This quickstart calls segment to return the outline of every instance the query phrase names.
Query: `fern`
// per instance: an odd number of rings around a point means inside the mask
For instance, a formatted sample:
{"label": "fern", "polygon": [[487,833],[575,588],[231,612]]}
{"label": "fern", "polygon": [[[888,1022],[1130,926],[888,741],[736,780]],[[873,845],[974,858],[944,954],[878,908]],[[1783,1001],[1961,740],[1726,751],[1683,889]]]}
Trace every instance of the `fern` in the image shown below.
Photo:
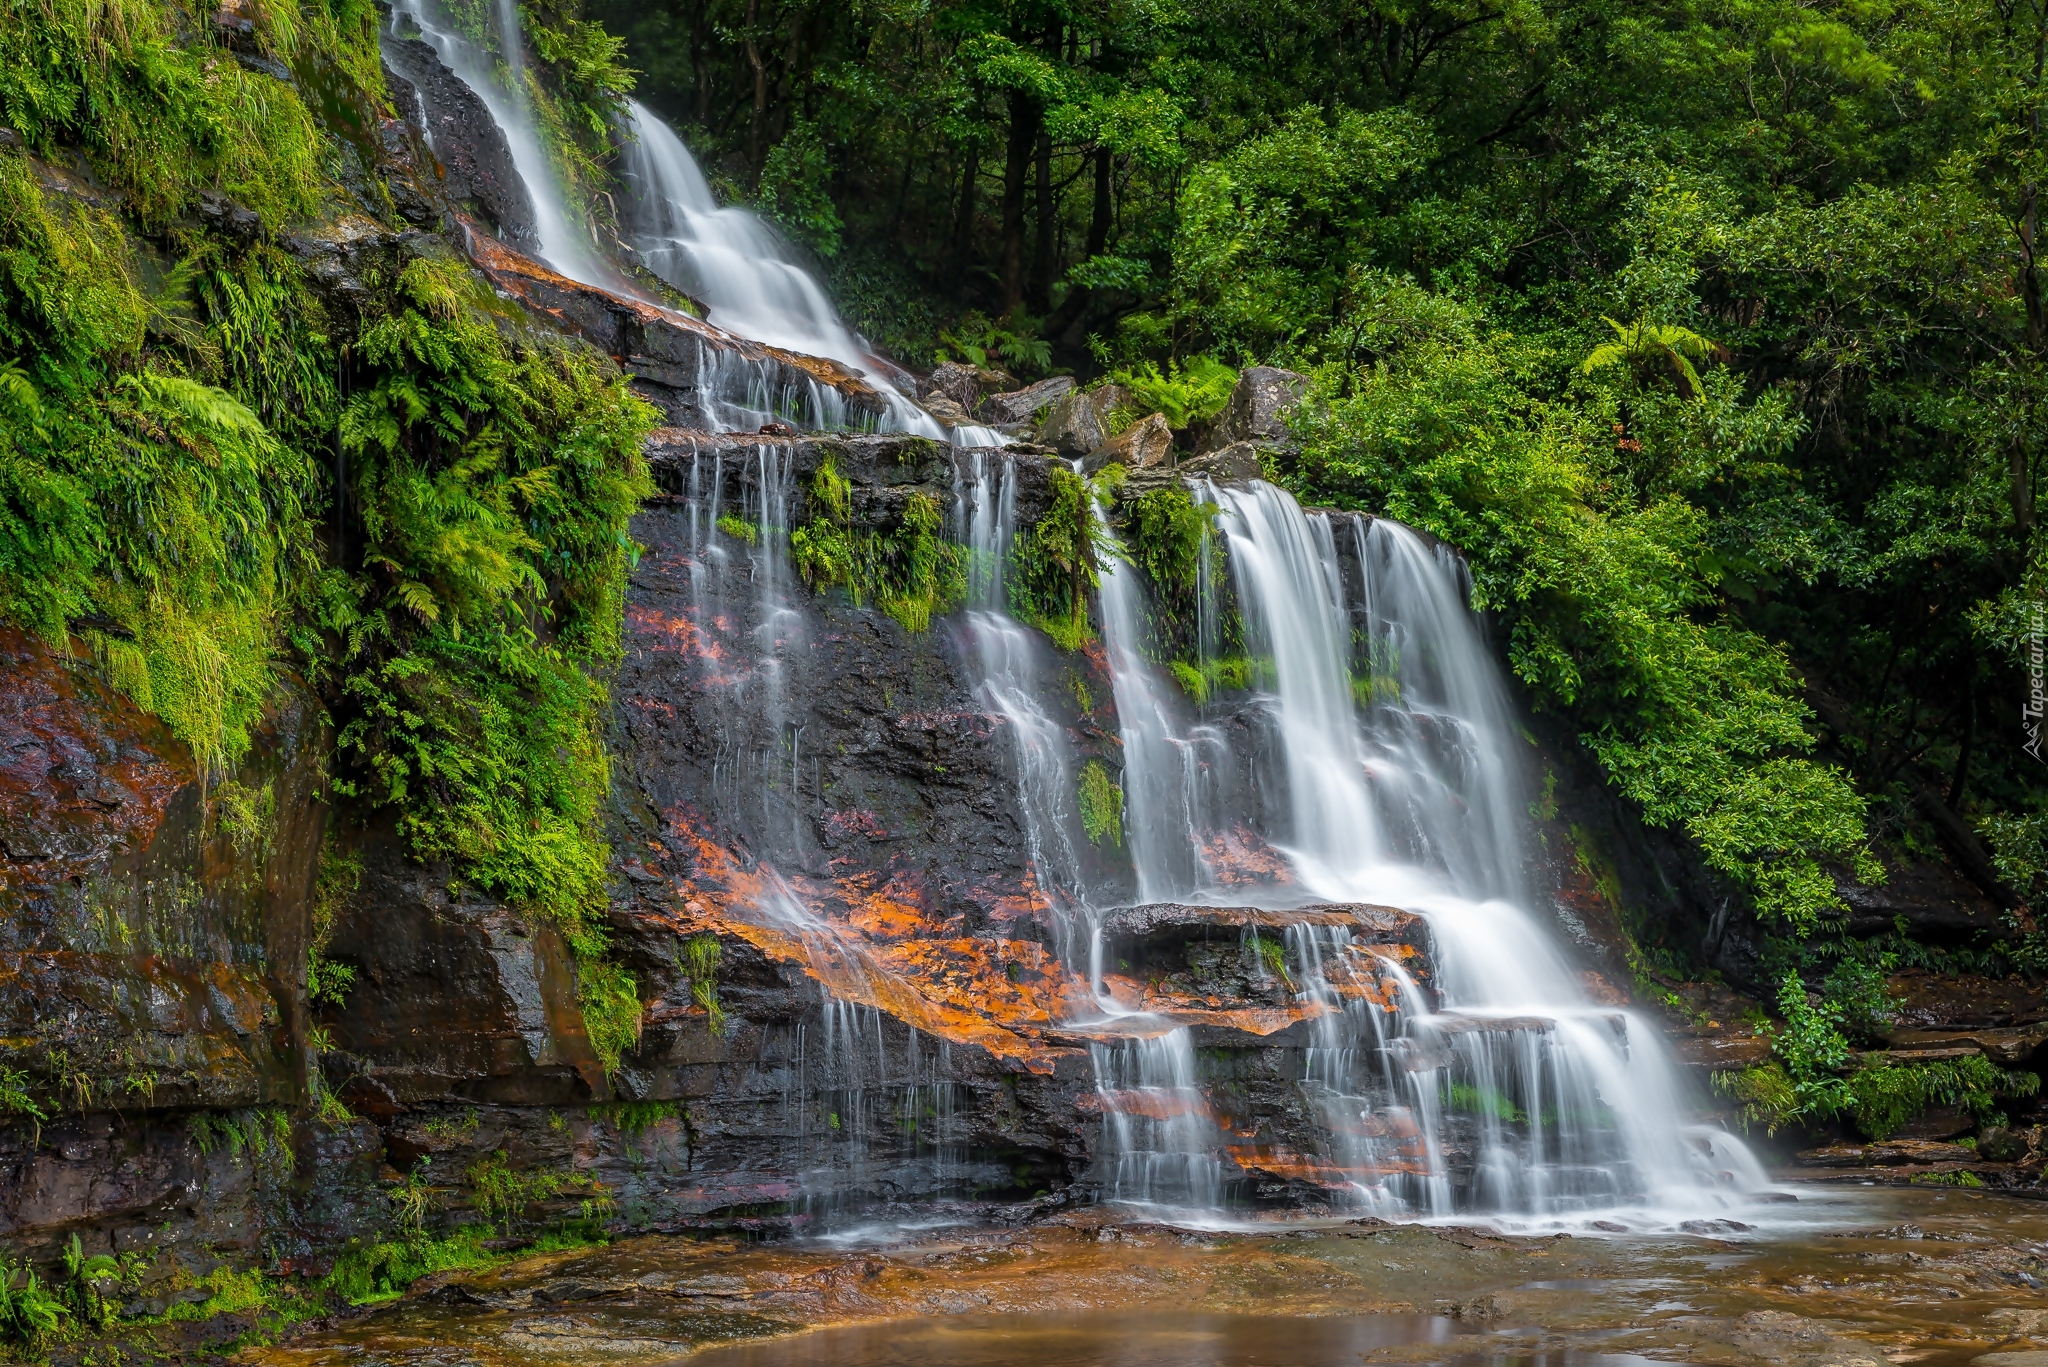
{"label": "fern", "polygon": [[1626,326],[1610,318],[1602,318],[1616,334],[1616,340],[1596,347],[1581,364],[1581,372],[1587,374],[1618,365],[1665,365],[1671,369],[1681,392],[1691,398],[1704,399],[1705,387],[1696,367],[1724,353],[1719,344],[1682,326],[1652,323],[1646,317]]}

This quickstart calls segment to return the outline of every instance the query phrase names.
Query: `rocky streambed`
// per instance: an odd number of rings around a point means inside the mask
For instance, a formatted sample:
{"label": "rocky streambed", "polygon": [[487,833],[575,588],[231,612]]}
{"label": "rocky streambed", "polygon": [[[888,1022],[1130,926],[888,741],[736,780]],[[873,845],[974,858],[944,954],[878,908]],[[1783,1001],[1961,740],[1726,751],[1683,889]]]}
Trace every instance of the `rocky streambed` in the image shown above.
{"label": "rocky streambed", "polygon": [[2048,1355],[2048,1205],[1964,1190],[1799,1188],[1792,1198],[1677,1233],[1528,1231],[1332,1220],[1206,1229],[1119,1221],[1102,1207],[1046,1211],[1027,1223],[1001,1226],[925,1210],[921,1224],[876,1224],[828,1238],[750,1245],[723,1238],[638,1237],[598,1250],[532,1258],[487,1274],[429,1278],[401,1301],[235,1358],[254,1367],[374,1367],[457,1362],[486,1367],[691,1360],[709,1364],[876,1363],[1198,1363],[1681,1362],[1816,1367],[1904,1364],[2041,1367]]}

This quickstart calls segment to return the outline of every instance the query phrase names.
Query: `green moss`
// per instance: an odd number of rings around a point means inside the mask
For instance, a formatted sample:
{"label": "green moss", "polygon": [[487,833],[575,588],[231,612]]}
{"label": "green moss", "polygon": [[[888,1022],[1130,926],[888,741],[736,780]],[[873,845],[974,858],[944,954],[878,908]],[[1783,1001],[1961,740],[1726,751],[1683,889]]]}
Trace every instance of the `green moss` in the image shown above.
{"label": "green moss", "polygon": [[[121,194],[142,224],[160,228],[187,210],[203,189],[217,190],[280,227],[314,212],[326,195],[321,132],[295,89],[235,61],[209,41],[211,10],[146,0],[7,0],[0,8],[0,121],[19,131],[34,150],[54,159],[66,145],[80,146],[98,179]],[[258,38],[265,48],[289,60],[327,43],[360,74],[370,74],[375,50],[373,5],[316,1],[306,6],[265,5]]]}
{"label": "green moss", "polygon": [[1527,1122],[1528,1115],[1509,1098],[1495,1089],[1462,1082],[1446,1083],[1443,1102],[1449,1110],[1468,1114],[1486,1116],[1505,1123],[1519,1124]]}
{"label": "green moss", "polygon": [[1099,586],[1099,556],[1107,549],[1107,533],[1099,525],[1092,509],[1097,490],[1079,475],[1056,466],[1049,470],[1050,498],[1042,516],[1018,537],[1012,551],[1012,566],[1007,581],[1011,610],[1019,619],[1039,628],[1062,650],[1077,650],[1094,638],[1088,615],[1088,594]]}
{"label": "green moss", "polygon": [[716,525],[721,532],[750,546],[758,544],[760,533],[755,524],[739,517],[728,514],[720,517]]}
{"label": "green moss", "polygon": [[377,1242],[349,1251],[339,1259],[323,1286],[351,1304],[367,1304],[398,1297],[414,1282],[433,1273],[456,1271],[483,1271],[507,1261],[506,1256],[485,1250],[474,1232],[466,1231],[445,1239],[418,1238]]}
{"label": "green moss", "polygon": [[963,548],[942,538],[942,514],[935,500],[915,491],[907,497],[900,526],[890,533],[851,531],[850,487],[829,451],[811,483],[814,518],[791,534],[791,555],[802,576],[814,589],[843,588],[856,605],[874,603],[912,633],[928,631],[932,617],[951,610],[965,600],[967,589],[967,557]]}
{"label": "green moss", "polygon": [[1098,760],[1089,760],[1083,766],[1079,775],[1077,796],[1082,825],[1090,842],[1099,846],[1106,843],[1121,847],[1123,839],[1122,822],[1124,797],[1123,790],[1113,781],[1104,765]]}

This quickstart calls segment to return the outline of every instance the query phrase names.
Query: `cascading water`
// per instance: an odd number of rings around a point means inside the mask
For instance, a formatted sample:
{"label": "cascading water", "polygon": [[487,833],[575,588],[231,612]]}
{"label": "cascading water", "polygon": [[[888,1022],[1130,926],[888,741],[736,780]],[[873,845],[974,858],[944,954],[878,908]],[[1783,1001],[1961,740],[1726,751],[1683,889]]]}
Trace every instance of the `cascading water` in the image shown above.
{"label": "cascading water", "polygon": [[[1005,438],[993,429],[969,424],[948,430],[898,391],[890,376],[896,372],[845,325],[818,284],[771,228],[743,207],[720,206],[691,155],[672,129],[638,102],[628,102],[624,220],[643,260],[656,274],[710,306],[710,321],[735,336],[838,362],[864,378],[884,402],[879,428],[909,432],[965,447],[1001,447]],[[533,208],[537,256],[564,276],[620,295],[642,293],[600,253],[588,228],[575,223],[534,118],[516,0],[493,0],[498,58],[457,30],[430,0],[397,0],[393,15],[411,20],[446,65],[479,96],[506,140],[515,171]],[[813,429],[843,429],[850,426],[843,397],[827,386],[811,383],[795,394],[777,393],[756,363],[722,353],[700,358],[699,370],[711,421],[754,429],[769,420],[792,417]]]}
{"label": "cascading water", "polygon": [[629,101],[625,175],[631,191],[628,210],[633,245],[654,273],[708,306],[710,321],[736,335],[800,353],[832,359],[863,375],[889,406],[882,425],[971,447],[1001,446],[1004,439],[990,428],[964,426],[948,431],[897,392],[886,373],[890,368],[844,323],[817,282],[770,226],[744,207],[720,204],[692,155],[673,130],[638,101]]}
{"label": "cascading water", "polygon": [[[1207,489],[1222,535],[1278,763],[1260,811],[1222,811],[1201,786],[1203,729],[1183,723],[1139,649],[1142,591],[1126,570],[1105,572],[1101,604],[1124,741],[1127,822],[1140,897],[1286,907],[1317,903],[1398,905],[1425,916],[1435,945],[1437,1003],[1387,960],[1372,969],[1399,988],[1390,1007],[1339,980],[1358,973],[1347,934],[1305,924],[1287,930],[1294,991],[1316,1032],[1302,1085],[1321,1121],[1327,1158],[1365,1208],[1430,1216],[1462,1208],[1509,1217],[1552,1217],[1616,1207],[1689,1215],[1763,1183],[1760,1167],[1726,1134],[1683,1126],[1675,1071],[1651,1023],[1589,1000],[1554,946],[1524,907],[1514,730],[1505,688],[1470,611],[1461,561],[1396,523],[1306,514],[1285,491],[1256,482],[1242,489]],[[1216,1136],[1184,1121],[1191,1104],[1152,1101],[1138,1078],[1124,1103],[1106,1097],[1107,1191],[1143,1200],[1174,1200],[1201,1187],[1184,1173],[1214,1152]],[[1298,885],[1257,894],[1217,885],[1201,854],[1216,825],[1233,820],[1262,821]],[[1097,1047],[1098,1074],[1132,1079],[1130,1046]],[[1167,1059],[1150,1085],[1186,1097],[1193,1084]],[[1352,537],[1361,581],[1352,597],[1337,536]],[[1130,1117],[1150,1110],[1173,1113],[1138,1132]],[[1155,1146],[1178,1142],[1185,1165],[1175,1170]]]}
{"label": "cascading water", "polygon": [[535,122],[527,82],[516,0],[497,0],[493,7],[500,61],[454,28],[431,0],[396,0],[392,12],[394,26],[402,15],[414,23],[445,65],[480,97],[502,134],[533,209],[537,253],[550,267],[574,280],[612,290],[620,286],[619,274],[604,265],[587,230],[575,226],[564,212],[565,199]]}

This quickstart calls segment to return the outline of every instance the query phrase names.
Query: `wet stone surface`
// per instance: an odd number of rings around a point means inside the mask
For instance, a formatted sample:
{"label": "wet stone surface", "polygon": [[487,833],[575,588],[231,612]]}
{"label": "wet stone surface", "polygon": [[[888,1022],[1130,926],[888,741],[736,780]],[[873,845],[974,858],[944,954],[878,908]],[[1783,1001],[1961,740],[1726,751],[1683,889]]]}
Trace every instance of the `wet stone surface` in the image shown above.
{"label": "wet stone surface", "polygon": [[[1798,1201],[1747,1209],[1709,1235],[1621,1228],[1518,1232],[1333,1221],[1208,1230],[1121,1221],[1101,1208],[1056,1212],[1023,1227],[877,1225],[833,1240],[750,1246],[731,1241],[640,1238],[596,1252],[538,1258],[488,1275],[422,1282],[407,1299],[342,1326],[240,1354],[247,1364],[378,1367],[460,1361],[482,1365],[664,1361],[705,1352],[706,1363],[1033,1362],[1175,1361],[1153,1350],[1191,1333],[1179,1361],[1212,1363],[1644,1361],[1827,1367],[1916,1363],[2028,1367],[2048,1359],[2048,1205],[1962,1191],[1801,1191]],[[818,1334],[863,1325],[894,1325],[887,1345],[870,1334]],[[1289,1343],[1293,1357],[1271,1357],[1275,1342]]]}

